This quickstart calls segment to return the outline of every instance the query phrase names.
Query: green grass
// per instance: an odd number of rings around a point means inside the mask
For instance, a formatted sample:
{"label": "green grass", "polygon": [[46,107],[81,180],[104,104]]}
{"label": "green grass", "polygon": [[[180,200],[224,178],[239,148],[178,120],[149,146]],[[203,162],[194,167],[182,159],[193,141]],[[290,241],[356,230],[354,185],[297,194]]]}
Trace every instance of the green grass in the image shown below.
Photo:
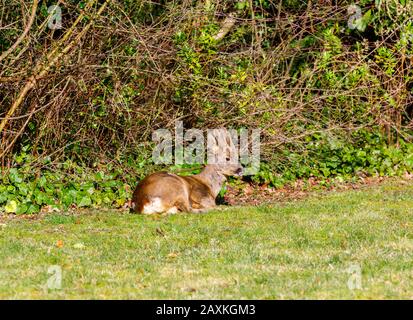
{"label": "green grass", "polygon": [[[413,298],[413,184],[394,182],[383,186],[356,191],[315,195],[305,200],[259,207],[229,208],[204,214],[185,214],[162,217],[153,217],[107,212],[90,211],[76,215],[52,214],[38,220],[12,219],[0,227],[0,298],[45,298],[50,299],[73,298],[139,298],[200,298],[236,299],[337,298]],[[61,289],[47,289],[48,268],[53,265],[61,266],[63,275]],[[361,267],[361,289],[348,289],[349,268],[353,264]],[[60,240],[64,243],[60,248],[55,244]]]}

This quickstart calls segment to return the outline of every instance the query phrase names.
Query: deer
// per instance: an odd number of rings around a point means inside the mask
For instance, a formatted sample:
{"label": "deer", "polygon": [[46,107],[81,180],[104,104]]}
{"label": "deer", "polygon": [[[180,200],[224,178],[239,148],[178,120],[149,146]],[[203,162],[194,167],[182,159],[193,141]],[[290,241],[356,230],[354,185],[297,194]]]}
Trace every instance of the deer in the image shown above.
{"label": "deer", "polygon": [[[206,164],[199,174],[187,176],[182,176],[164,171],[152,173],[139,182],[133,194],[132,201],[132,211],[139,213],[148,215],[153,214],[174,214],[179,212],[202,213],[209,211],[216,206],[216,199],[223,185],[229,176],[242,176],[243,172],[243,167],[235,161],[232,161],[231,157],[226,156],[225,161],[219,161],[216,163]],[[214,154],[221,157],[235,148],[229,136],[226,136],[227,146],[221,146],[214,150]]]}

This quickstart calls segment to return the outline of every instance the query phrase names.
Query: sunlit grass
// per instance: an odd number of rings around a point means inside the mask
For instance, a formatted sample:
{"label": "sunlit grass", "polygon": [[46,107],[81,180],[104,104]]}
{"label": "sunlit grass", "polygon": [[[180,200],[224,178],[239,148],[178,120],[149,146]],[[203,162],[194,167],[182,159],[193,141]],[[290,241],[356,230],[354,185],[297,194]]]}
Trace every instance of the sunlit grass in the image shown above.
{"label": "sunlit grass", "polygon": [[[13,219],[0,227],[0,298],[139,298],[223,298],[227,299],[332,298],[413,298],[413,185],[394,183],[383,186],[356,191],[315,195],[306,200],[260,207],[228,208],[204,214],[185,214],[162,217],[149,217],[116,212],[87,211],[77,215],[53,214],[39,220],[32,221]],[[47,289],[47,281],[52,275],[47,269],[54,265],[62,269],[62,289]],[[361,289],[350,289],[348,284],[361,284]],[[362,275],[352,274],[359,266]]]}

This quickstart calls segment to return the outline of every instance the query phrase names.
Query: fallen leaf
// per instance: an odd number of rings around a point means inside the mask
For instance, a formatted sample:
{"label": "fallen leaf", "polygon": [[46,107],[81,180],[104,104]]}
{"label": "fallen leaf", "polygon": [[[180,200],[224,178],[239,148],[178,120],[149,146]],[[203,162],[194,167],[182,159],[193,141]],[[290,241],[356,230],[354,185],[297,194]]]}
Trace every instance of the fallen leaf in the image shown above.
{"label": "fallen leaf", "polygon": [[60,209],[55,206],[48,205],[41,207],[41,212],[44,213],[60,212]]}
{"label": "fallen leaf", "polygon": [[245,195],[249,195],[253,194],[253,188],[249,185],[247,185],[244,189],[244,193]]}
{"label": "fallen leaf", "polygon": [[176,258],[179,254],[175,252],[172,252],[168,254],[167,257],[170,258]]}

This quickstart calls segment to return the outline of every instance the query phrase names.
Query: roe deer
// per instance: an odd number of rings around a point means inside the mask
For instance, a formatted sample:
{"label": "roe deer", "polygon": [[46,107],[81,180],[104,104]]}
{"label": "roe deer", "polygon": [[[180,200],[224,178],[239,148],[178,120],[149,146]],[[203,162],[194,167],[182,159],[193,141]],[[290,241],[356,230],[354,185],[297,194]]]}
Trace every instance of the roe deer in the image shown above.
{"label": "roe deer", "polygon": [[159,172],[151,174],[141,181],[134,192],[132,202],[132,207],[135,212],[146,214],[161,213],[193,212],[197,213],[204,212],[212,208],[216,205],[215,200],[220,191],[223,184],[226,180],[226,176],[238,176],[242,175],[242,167],[238,164],[225,164],[221,165],[215,164],[211,164],[205,166],[201,173],[190,176],[181,176],[165,172]]}
{"label": "roe deer", "polygon": [[234,157],[236,153],[236,148],[231,137],[225,129],[212,129],[208,134],[208,141],[214,144],[210,147],[208,144],[208,151],[213,158],[214,164],[207,164],[202,171],[198,174],[190,176],[181,176],[165,172],[159,172],[149,175],[139,183],[134,192],[132,200],[132,207],[135,212],[146,214],[160,213],[195,212],[204,212],[216,205],[215,200],[228,176],[238,176],[242,175],[243,170],[242,166],[235,161]]}

